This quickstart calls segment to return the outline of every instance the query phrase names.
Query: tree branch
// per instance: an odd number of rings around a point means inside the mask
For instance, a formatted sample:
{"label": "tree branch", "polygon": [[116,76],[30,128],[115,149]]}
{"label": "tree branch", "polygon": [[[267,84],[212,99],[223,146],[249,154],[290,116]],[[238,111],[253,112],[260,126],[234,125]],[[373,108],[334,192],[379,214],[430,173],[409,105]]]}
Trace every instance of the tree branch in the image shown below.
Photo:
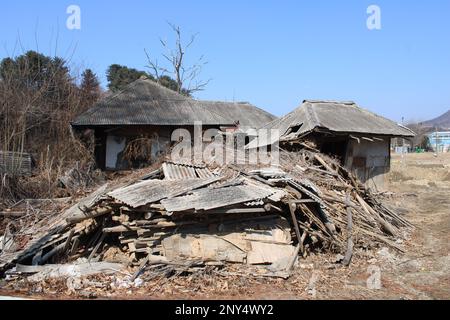
{"label": "tree branch", "polygon": [[145,51],[148,62],[148,67],[151,71],[152,75],[159,81],[164,74],[171,74],[177,85],[177,91],[181,93],[185,92],[189,94],[194,92],[203,90],[210,83],[211,79],[204,81],[197,80],[198,77],[202,70],[202,68],[207,62],[203,61],[204,57],[203,54],[193,66],[185,66],[185,60],[186,52],[194,43],[197,37],[198,33],[191,36],[190,40],[185,44],[183,45],[181,28],[169,22],[167,22],[175,34],[175,46],[173,50],[169,47],[167,42],[160,38],[160,43],[166,52],[161,54],[164,59],[170,66],[168,67],[163,67],[159,65],[157,60],[153,61],[147,51]]}

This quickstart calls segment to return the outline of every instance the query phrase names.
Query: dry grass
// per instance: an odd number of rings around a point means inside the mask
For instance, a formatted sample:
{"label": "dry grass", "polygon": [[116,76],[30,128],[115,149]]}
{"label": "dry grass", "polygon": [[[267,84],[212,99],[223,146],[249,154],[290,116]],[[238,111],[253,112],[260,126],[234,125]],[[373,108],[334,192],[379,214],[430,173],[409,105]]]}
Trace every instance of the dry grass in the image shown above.
{"label": "dry grass", "polygon": [[427,182],[433,183],[450,181],[450,154],[441,154],[436,157],[431,153],[425,153],[423,154],[407,154],[402,157],[399,155],[394,155],[392,159],[391,170],[389,174],[389,181],[392,183],[405,182],[418,183],[416,182],[429,183]]}
{"label": "dry grass", "polygon": [[61,74],[61,70],[66,70],[65,62],[61,60],[61,68],[45,78],[37,80],[30,77],[30,73],[40,77],[45,71],[29,70],[37,66],[27,62],[18,70],[14,69],[8,74],[3,68],[0,80],[0,150],[31,153],[36,165],[32,177],[20,177],[16,172],[10,172],[2,177],[0,188],[0,203],[10,203],[25,198],[37,198],[54,197],[59,195],[58,184],[58,178],[68,169],[77,164],[81,167],[88,166],[92,161],[91,151],[83,145],[72,135],[70,123],[77,115],[89,108],[78,86],[76,79],[65,74]]}

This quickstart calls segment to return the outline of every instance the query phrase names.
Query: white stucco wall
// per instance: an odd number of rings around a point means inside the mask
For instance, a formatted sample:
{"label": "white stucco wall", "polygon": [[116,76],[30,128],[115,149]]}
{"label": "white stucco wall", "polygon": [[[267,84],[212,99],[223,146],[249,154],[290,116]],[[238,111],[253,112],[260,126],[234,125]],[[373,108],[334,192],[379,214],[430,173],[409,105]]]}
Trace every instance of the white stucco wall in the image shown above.
{"label": "white stucco wall", "polygon": [[379,190],[383,190],[385,183],[385,174],[389,172],[390,164],[390,139],[384,137],[383,141],[374,140],[374,142],[360,139],[359,143],[354,139],[350,140],[347,150],[346,162],[345,164],[347,168],[357,175],[360,180],[370,187]]}
{"label": "white stucco wall", "polygon": [[106,148],[106,168],[109,169],[116,169],[117,165],[118,156],[120,152],[121,152],[125,149],[126,145],[126,138],[122,137],[112,136],[114,135],[108,135],[107,137]]}
{"label": "white stucco wall", "polygon": [[[123,159],[119,159],[118,160],[119,154],[125,150],[127,144],[127,140],[126,136],[108,135],[106,142],[106,160],[105,165],[107,170],[116,170],[123,169],[127,168],[128,164],[124,163]],[[154,160],[156,159],[170,147],[171,142],[170,138],[164,137],[160,137],[157,135],[152,135],[153,140],[151,148],[151,159]],[[120,160],[120,164],[118,161]]]}

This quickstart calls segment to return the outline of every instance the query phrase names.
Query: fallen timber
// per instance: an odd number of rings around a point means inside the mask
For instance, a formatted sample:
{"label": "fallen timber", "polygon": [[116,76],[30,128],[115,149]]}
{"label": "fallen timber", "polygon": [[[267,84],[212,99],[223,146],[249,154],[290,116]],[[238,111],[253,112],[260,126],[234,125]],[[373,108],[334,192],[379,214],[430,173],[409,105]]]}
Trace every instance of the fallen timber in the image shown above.
{"label": "fallen timber", "polygon": [[[280,166],[276,168],[228,165],[221,167],[211,167],[167,162],[158,170],[122,187],[116,188],[106,185],[64,212],[56,216],[49,222],[21,232],[28,232],[30,238],[26,244],[15,250],[0,251],[0,271],[4,272],[16,265],[37,265],[74,263],[82,257],[93,263],[119,261],[109,253],[116,251],[122,256],[120,262],[137,268],[134,278],[151,266],[153,271],[158,267],[166,271],[167,267],[183,272],[207,266],[222,266],[230,263],[264,267],[268,271],[267,276],[284,276],[292,269],[298,257],[306,257],[313,251],[328,251],[346,255],[341,264],[348,266],[356,249],[386,246],[399,251],[404,250],[396,241],[406,231],[413,227],[407,220],[382,204],[373,193],[358,181],[334,159],[314,151],[305,149],[298,152],[281,152]],[[177,174],[177,170],[190,173],[186,175]]]}

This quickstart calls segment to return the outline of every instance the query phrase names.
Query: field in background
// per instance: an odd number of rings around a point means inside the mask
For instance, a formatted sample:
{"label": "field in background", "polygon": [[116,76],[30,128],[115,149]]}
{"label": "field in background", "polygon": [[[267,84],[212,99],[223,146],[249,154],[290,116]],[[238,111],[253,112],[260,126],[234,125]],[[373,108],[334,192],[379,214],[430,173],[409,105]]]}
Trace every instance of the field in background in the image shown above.
{"label": "field in background", "polygon": [[408,185],[414,185],[418,186],[428,185],[435,186],[448,187],[450,183],[450,153],[439,154],[436,156],[432,153],[424,153],[420,154],[412,153],[403,156],[396,154],[392,156],[391,165],[391,170],[389,178],[392,187],[398,187],[399,183],[405,183]]}

